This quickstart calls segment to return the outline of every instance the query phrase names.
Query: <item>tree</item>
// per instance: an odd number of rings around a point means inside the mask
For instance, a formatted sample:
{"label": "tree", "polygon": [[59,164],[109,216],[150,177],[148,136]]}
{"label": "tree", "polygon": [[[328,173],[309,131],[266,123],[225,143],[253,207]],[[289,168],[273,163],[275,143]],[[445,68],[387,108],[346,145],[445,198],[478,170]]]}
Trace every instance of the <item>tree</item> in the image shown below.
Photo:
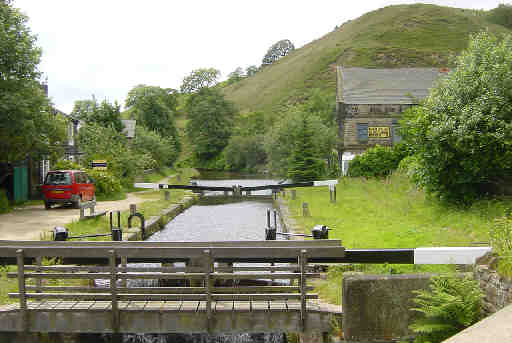
{"label": "tree", "polygon": [[49,101],[39,82],[40,74],[38,67],[40,61],[41,51],[36,45],[36,37],[32,35],[27,25],[28,18],[12,5],[13,0],[1,0],[0,5],[0,116],[0,136],[2,140],[0,147],[0,160],[10,162],[23,159],[30,153],[48,153],[51,149],[52,142],[58,129],[58,124],[50,109]]}
{"label": "tree", "polygon": [[507,27],[508,29],[512,29],[512,5],[510,4],[499,4],[498,7],[490,11],[488,15],[488,20],[493,23]]}
{"label": "tree", "polygon": [[324,124],[322,120],[316,113],[312,113],[307,110],[305,105],[299,105],[289,109],[282,116],[266,133],[264,144],[267,155],[269,169],[273,172],[283,177],[287,175],[289,170],[293,152],[296,148],[296,143],[303,129],[302,124],[303,116],[307,116],[308,123],[308,127],[311,126],[314,136],[311,142],[317,157],[321,159],[330,159],[336,142],[336,134],[335,127],[330,127]]}
{"label": "tree", "polygon": [[262,66],[270,65],[288,54],[295,49],[293,44],[290,40],[286,39],[285,40],[281,40],[276,43],[269,48],[262,61]]}
{"label": "tree", "polygon": [[148,130],[157,132],[163,139],[167,139],[172,142],[172,146],[177,152],[181,151],[181,146],[179,137],[175,123],[175,117],[177,110],[177,95],[175,90],[170,88],[163,88],[156,86],[149,86],[141,84],[136,86],[129,91],[125,104],[128,108],[132,109],[139,124],[145,126]]}
{"label": "tree", "polygon": [[247,66],[245,73],[247,77],[250,77],[256,74],[259,70],[258,66],[252,65],[248,67]]}
{"label": "tree", "polygon": [[415,180],[429,192],[449,201],[467,204],[489,192],[493,193],[511,183],[512,163],[512,35],[507,35],[501,39],[484,32],[472,37],[468,50],[458,57],[455,69],[435,86],[421,107],[417,107],[405,114],[402,124],[404,138],[418,158],[421,168],[417,168],[414,174]]}
{"label": "tree", "polygon": [[177,105],[177,97],[176,90],[171,88],[163,88],[156,86],[151,86],[140,84],[130,90],[125,101],[125,107],[130,108],[135,107],[140,101],[146,97],[156,97],[160,99],[171,111],[175,112]]}
{"label": "tree", "polygon": [[243,69],[241,67],[237,67],[235,70],[228,75],[228,84],[232,84],[237,82],[241,80],[245,77]]}
{"label": "tree", "polygon": [[189,120],[186,127],[186,132],[189,140],[193,145],[194,152],[199,161],[207,161],[216,157],[227,145],[233,129],[233,123],[235,114],[235,110],[233,104],[225,98],[219,91],[212,88],[202,88],[197,92],[190,95],[186,102],[185,108]]}
{"label": "tree", "polygon": [[107,100],[103,100],[98,106],[97,100],[93,96],[92,100],[81,100],[75,101],[74,107],[71,116],[76,119],[78,119],[88,124],[95,123],[104,127],[113,127],[117,132],[121,132],[124,127],[121,121],[120,110],[120,106],[116,101],[114,104],[110,104]]}
{"label": "tree", "polygon": [[170,138],[163,138],[155,131],[149,130],[142,126],[138,126],[136,129],[136,134],[133,143],[134,148],[140,155],[149,154],[151,158],[150,164],[143,167],[146,169],[157,168],[161,168],[165,166],[172,166],[178,156],[178,152],[175,146],[175,142]]}
{"label": "tree", "polygon": [[295,138],[295,145],[289,162],[289,166],[287,175],[293,182],[298,182],[318,180],[323,174],[325,169],[324,164],[315,148],[314,139],[315,141],[315,134],[311,122],[303,111],[300,115],[299,130],[297,135]]}
{"label": "tree", "polygon": [[212,68],[201,68],[192,71],[189,75],[184,78],[182,84],[181,88],[181,92],[186,93],[192,93],[198,91],[203,88],[212,86],[216,84],[218,79],[221,75],[219,70]]}

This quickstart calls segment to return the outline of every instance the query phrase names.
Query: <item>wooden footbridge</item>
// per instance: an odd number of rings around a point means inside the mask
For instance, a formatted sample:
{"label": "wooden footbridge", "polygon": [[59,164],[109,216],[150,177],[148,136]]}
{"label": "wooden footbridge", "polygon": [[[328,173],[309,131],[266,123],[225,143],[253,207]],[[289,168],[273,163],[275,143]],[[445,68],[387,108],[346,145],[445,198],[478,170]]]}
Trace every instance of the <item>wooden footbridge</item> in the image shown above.
{"label": "wooden footbridge", "polygon": [[[0,242],[0,262],[17,265],[17,272],[8,275],[18,279],[19,291],[8,296],[19,299],[17,303],[0,307],[0,332],[113,333],[233,332],[327,331],[332,318],[341,315],[341,311],[325,310],[314,302],[318,295],[312,293],[307,280],[319,276],[310,263],[334,261],[344,257],[345,251],[338,240],[315,241],[167,242]],[[157,287],[128,287],[127,280],[160,280]],[[132,265],[141,262],[161,262],[159,266]],[[44,263],[49,259],[58,258],[61,263]],[[97,280],[102,280],[103,287],[97,287]]]}
{"label": "wooden footbridge", "polygon": [[[0,241],[0,264],[17,264],[17,271],[8,275],[18,279],[18,291],[8,296],[19,299],[17,303],[0,307],[0,332],[45,333],[143,333],[205,332],[214,333],[240,332],[327,332],[332,319],[342,316],[341,309],[324,308],[316,302],[317,294],[312,293],[308,280],[320,276],[315,271],[314,263],[394,263],[417,264],[473,264],[476,258],[490,251],[489,247],[344,250],[339,240],[315,240],[309,241],[173,242],[88,242]],[[129,286],[130,280],[158,280],[157,284],[151,287]],[[158,266],[132,265],[143,262],[159,262]]]}

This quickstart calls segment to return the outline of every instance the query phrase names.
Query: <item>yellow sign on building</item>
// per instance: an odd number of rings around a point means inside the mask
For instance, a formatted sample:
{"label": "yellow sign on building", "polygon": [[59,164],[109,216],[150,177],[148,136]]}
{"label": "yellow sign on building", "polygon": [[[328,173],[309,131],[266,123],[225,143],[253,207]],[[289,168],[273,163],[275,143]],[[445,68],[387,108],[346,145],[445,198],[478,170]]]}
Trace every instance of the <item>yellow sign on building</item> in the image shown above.
{"label": "yellow sign on building", "polygon": [[389,138],[390,136],[390,128],[388,127],[368,127],[368,137],[371,138]]}

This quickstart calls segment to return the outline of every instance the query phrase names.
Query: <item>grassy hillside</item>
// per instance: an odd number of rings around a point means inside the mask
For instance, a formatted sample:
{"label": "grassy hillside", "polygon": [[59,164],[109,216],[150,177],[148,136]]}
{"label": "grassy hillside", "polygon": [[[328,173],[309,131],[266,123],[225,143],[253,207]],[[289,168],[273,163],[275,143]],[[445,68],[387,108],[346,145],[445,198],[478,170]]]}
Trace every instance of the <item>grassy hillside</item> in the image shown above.
{"label": "grassy hillside", "polygon": [[313,88],[318,88],[335,96],[336,85],[335,66],[340,65],[348,67],[401,67],[450,66],[453,57],[467,46],[469,35],[488,28],[492,32],[507,32],[506,28],[488,22],[486,12],[451,8],[432,5],[417,4],[389,6],[366,14],[355,20],[346,22],[336,30],[304,46],[253,76],[225,88],[226,97],[235,102],[242,111],[262,110],[276,112],[284,106],[302,101],[308,98]]}

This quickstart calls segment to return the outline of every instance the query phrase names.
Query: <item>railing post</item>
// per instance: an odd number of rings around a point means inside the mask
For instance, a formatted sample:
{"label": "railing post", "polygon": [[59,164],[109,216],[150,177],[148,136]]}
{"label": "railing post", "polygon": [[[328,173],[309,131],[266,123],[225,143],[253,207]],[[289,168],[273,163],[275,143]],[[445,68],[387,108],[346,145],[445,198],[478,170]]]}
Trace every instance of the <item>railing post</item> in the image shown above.
{"label": "railing post", "polygon": [[23,332],[28,331],[28,322],[27,303],[25,286],[24,265],[24,253],[22,249],[18,249],[16,252],[17,257],[18,279],[19,296],[20,304],[20,311],[22,319],[22,328]]}
{"label": "railing post", "polygon": [[211,250],[207,249],[208,250],[204,250],[205,262],[204,261],[205,273],[205,282],[206,298],[207,323],[208,333],[211,329],[212,309],[212,283],[211,274],[213,271],[213,261],[211,253]]}
{"label": "railing post", "polygon": [[[127,257],[121,257],[121,267],[126,269],[127,267]],[[124,277],[121,281],[121,285],[126,288],[127,286],[127,279],[125,278]],[[126,273],[126,270],[123,272]]]}
{"label": "railing post", "polygon": [[110,268],[111,277],[110,278],[111,305],[112,311],[112,327],[114,334],[119,333],[119,311],[118,307],[117,278],[117,264],[116,260],[117,258],[115,250],[109,250]]}
{"label": "railing post", "polygon": [[[41,278],[37,278],[36,281],[36,286],[37,290],[36,291],[37,293],[41,293],[42,281],[42,279]],[[36,257],[36,264],[39,268],[40,267],[42,266],[42,258],[43,257],[40,256]],[[36,269],[36,272],[40,273],[42,271],[39,269],[40,268]]]}
{"label": "railing post", "polygon": [[305,330],[306,324],[307,310],[306,305],[307,307],[306,300],[307,291],[306,284],[306,278],[307,256],[307,250],[303,249],[300,252],[299,260],[301,277],[300,278],[300,283],[301,305],[301,318],[300,327],[302,332],[306,331]]}

